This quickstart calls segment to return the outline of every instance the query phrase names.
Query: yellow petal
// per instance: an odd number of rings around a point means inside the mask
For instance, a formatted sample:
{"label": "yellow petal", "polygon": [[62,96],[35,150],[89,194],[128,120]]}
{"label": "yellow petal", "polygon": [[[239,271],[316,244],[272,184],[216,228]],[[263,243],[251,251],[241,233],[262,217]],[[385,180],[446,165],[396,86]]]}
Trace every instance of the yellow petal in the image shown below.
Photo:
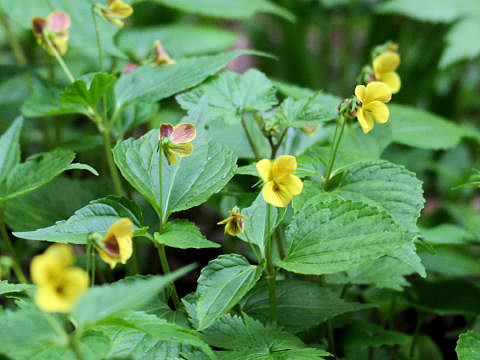
{"label": "yellow petal", "polygon": [[377,73],[382,73],[394,71],[397,69],[400,64],[400,56],[395,52],[391,51],[387,51],[376,57],[373,63],[373,65],[375,76],[377,76]]}
{"label": "yellow petal", "polygon": [[131,256],[133,251],[132,239],[133,233],[133,224],[131,220],[127,218],[122,218],[111,225],[107,234],[103,240],[106,250],[107,251],[99,249],[99,256],[113,269],[119,261],[124,264]]}
{"label": "yellow petal", "polygon": [[119,0],[115,0],[117,1],[114,1],[109,5],[110,15],[116,16],[121,18],[125,18],[129,16],[133,13],[133,9],[130,5],[126,4]]}
{"label": "yellow petal", "polygon": [[357,85],[355,89],[355,94],[357,98],[359,98],[362,103],[364,102],[366,91],[366,87],[363,85]]}
{"label": "yellow petal", "polygon": [[170,150],[174,152],[176,154],[181,157],[185,157],[190,156],[193,152],[194,148],[193,144],[189,143],[173,144],[172,142],[170,145],[169,143]]}
{"label": "yellow petal", "polygon": [[280,188],[294,196],[295,196],[301,193],[303,189],[303,183],[300,178],[294,175],[289,175],[276,181],[276,183]]}
{"label": "yellow petal", "polygon": [[256,165],[257,170],[260,176],[264,182],[269,182],[272,178],[272,163],[270,160],[266,159],[261,159],[263,160],[258,161]]}
{"label": "yellow petal", "polygon": [[400,90],[401,86],[401,82],[400,77],[396,72],[392,71],[392,72],[381,73],[380,77],[377,77],[378,80],[388,85],[390,88],[393,94],[397,93]]}
{"label": "yellow petal", "polygon": [[270,204],[277,207],[286,207],[290,202],[293,196],[288,190],[288,188],[280,187],[272,181],[268,181],[263,187],[262,191],[262,195],[265,201]]}
{"label": "yellow petal", "polygon": [[132,221],[128,218],[122,218],[111,225],[107,234],[106,237],[107,238],[109,234],[114,234],[117,238],[124,237],[132,237],[133,235],[133,225]]}
{"label": "yellow petal", "polygon": [[366,87],[364,101],[361,103],[365,104],[369,103],[373,101],[380,101],[385,103],[390,101],[392,93],[389,86],[382,82],[375,81],[369,83]]}
{"label": "yellow petal", "polygon": [[272,167],[272,173],[273,179],[281,178],[289,175],[294,174],[297,168],[297,162],[295,157],[290,155],[282,155],[275,160]]}
{"label": "yellow petal", "polygon": [[389,111],[388,106],[383,103],[379,101],[374,101],[370,103],[369,103],[364,106],[363,111],[368,113],[374,118],[377,123],[382,124],[388,121],[389,115]]}
{"label": "yellow petal", "polygon": [[120,256],[119,256],[121,264],[125,264],[130,257],[131,257],[133,253],[133,248],[132,239],[131,235],[130,237],[125,236],[123,237],[118,238],[119,249],[120,251],[119,252]]}
{"label": "yellow petal", "polygon": [[366,112],[364,112],[363,108],[357,110],[357,118],[362,128],[362,129],[365,134],[372,130],[374,125],[373,121],[369,114]]}
{"label": "yellow petal", "polygon": [[118,258],[114,258],[108,254],[104,251],[99,249],[98,252],[98,253],[100,257],[104,262],[108,264],[111,269],[114,269],[116,265],[119,261],[118,262]]}
{"label": "yellow petal", "polygon": [[52,245],[45,251],[44,255],[49,257],[57,264],[64,267],[73,264],[74,259],[74,255],[72,249],[69,245],[57,243]]}
{"label": "yellow petal", "polygon": [[223,225],[227,223],[233,219],[233,216],[231,216],[219,222],[217,222],[217,225]]}

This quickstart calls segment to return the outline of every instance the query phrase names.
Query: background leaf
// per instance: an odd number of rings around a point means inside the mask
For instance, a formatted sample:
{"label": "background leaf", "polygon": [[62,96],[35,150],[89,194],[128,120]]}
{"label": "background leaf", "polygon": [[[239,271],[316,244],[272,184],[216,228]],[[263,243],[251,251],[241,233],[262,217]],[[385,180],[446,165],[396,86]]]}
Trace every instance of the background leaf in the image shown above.
{"label": "background leaf", "polygon": [[456,350],[458,356],[458,360],[475,360],[480,359],[480,335],[477,331],[470,330],[460,335],[457,343]]}
{"label": "background leaf", "polygon": [[163,226],[161,234],[157,233],[154,234],[154,238],[157,243],[176,248],[184,249],[191,248],[199,249],[202,248],[216,248],[220,247],[220,244],[211,241],[205,238],[195,224],[185,219],[175,219],[168,222]]}
{"label": "background leaf", "polygon": [[0,138],[0,183],[6,178],[12,170],[20,161],[20,146],[19,142],[20,134],[23,124],[23,118],[19,117],[13,122],[7,130]]}

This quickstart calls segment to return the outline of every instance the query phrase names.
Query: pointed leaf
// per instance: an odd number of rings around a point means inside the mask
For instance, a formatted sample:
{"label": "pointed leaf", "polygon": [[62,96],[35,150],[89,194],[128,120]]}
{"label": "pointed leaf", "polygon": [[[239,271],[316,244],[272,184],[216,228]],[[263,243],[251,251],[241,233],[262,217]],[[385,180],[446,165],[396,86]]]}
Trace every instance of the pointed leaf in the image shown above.
{"label": "pointed leaf", "polygon": [[20,161],[20,147],[19,143],[20,133],[23,123],[23,118],[18,117],[10,126],[4,134],[0,138],[0,184],[8,176],[10,172]]}
{"label": "pointed leaf", "polygon": [[157,233],[154,234],[154,238],[157,243],[176,248],[184,249],[191,248],[199,249],[202,248],[215,248],[220,247],[220,244],[211,241],[205,238],[195,224],[185,219],[174,219],[174,220],[167,222],[164,226],[161,234]]}

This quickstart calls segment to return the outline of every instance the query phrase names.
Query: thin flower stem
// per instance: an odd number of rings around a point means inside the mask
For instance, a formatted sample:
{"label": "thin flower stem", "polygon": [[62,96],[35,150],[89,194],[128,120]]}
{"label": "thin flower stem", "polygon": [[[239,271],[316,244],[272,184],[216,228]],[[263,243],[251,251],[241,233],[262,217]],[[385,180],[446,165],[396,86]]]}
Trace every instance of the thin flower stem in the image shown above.
{"label": "thin flower stem", "polygon": [[[158,244],[157,247],[163,273],[166,275],[170,273],[170,270],[165,250],[165,245],[161,244]],[[172,283],[172,299],[176,310],[180,307],[180,300],[174,283]]]}
{"label": "thin flower stem", "polygon": [[260,159],[260,156],[252,137],[251,136],[247,127],[244,116],[244,115],[243,111],[241,117],[241,122],[245,133],[247,137],[248,141],[253,152],[257,161],[261,160]]}
{"label": "thin flower stem", "polygon": [[258,263],[260,264],[261,262],[261,258],[258,254],[255,248],[255,247],[251,241],[247,233],[245,232],[244,231],[245,237],[246,237],[250,247],[256,258]]}
{"label": "thin flower stem", "polygon": [[[335,343],[332,324],[331,319],[328,319],[326,323],[327,331],[328,351],[335,356],[336,352]],[[322,287],[326,288],[326,281],[324,275],[320,275],[320,283]]]}
{"label": "thin flower stem", "polygon": [[342,124],[340,125],[341,127],[340,133],[338,137],[336,136],[339,125],[337,125],[332,143],[332,145],[330,153],[330,157],[327,171],[325,179],[325,184],[330,178],[330,176],[332,172],[336,157],[338,150],[338,148],[342,138],[346,122],[346,121],[345,117],[341,117]]}
{"label": "thin flower stem", "polygon": [[44,36],[44,38],[48,45],[52,50],[56,59],[71,83],[72,83],[76,80],[72,74],[67,66],[63,60],[62,56],[60,55],[48,37],[49,36]]}
{"label": "thin flower stem", "polygon": [[12,243],[7,231],[6,226],[3,219],[3,209],[0,213],[0,231],[8,252],[9,252],[13,263],[12,267],[16,277],[19,282],[24,284],[28,283],[27,279],[20,265],[19,261]]}
{"label": "thin flower stem", "polygon": [[276,157],[277,152],[281,145],[288,132],[288,127],[286,127],[283,131],[277,143],[275,144],[274,145],[272,141],[271,144],[271,154],[270,158],[273,159]]}
{"label": "thin flower stem", "polygon": [[275,282],[276,278],[276,272],[273,264],[272,257],[272,250],[273,246],[272,241],[272,231],[270,231],[270,210],[271,205],[267,203],[266,221],[267,225],[266,227],[267,231],[266,246],[266,266],[267,280],[269,288],[269,298],[271,318],[274,325],[277,325],[278,321],[277,310]]}
{"label": "thin flower stem", "polygon": [[110,136],[108,131],[104,131],[102,132],[104,143],[104,147],[107,161],[113,181],[115,190],[118,196],[125,196],[125,194],[121,181],[119,174],[114,162],[112,154],[112,148],[111,143]]}

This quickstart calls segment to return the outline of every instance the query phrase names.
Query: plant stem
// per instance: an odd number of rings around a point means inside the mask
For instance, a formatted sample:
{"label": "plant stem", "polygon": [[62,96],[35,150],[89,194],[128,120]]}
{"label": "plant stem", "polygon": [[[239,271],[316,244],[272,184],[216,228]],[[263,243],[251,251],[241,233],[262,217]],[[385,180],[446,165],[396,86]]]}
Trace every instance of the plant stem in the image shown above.
{"label": "plant stem", "polygon": [[272,140],[270,143],[271,147],[271,154],[270,158],[273,159],[274,159],[277,153],[277,152],[281,145],[285,137],[288,132],[288,127],[286,127],[283,131],[277,143],[275,145]]}
{"label": "plant stem", "polygon": [[82,356],[80,351],[78,347],[78,345],[75,340],[73,340],[69,342],[69,346],[72,351],[74,354],[77,360],[83,360],[83,356]]}
{"label": "plant stem", "polygon": [[273,248],[270,225],[270,209],[271,205],[267,204],[266,220],[267,226],[266,225],[267,232],[266,245],[265,243],[266,248],[265,252],[266,256],[266,266],[267,280],[269,288],[269,297],[271,318],[274,325],[277,325],[278,321],[277,311],[275,282],[276,278],[276,272],[273,264],[272,257],[272,248]]}
{"label": "plant stem", "polygon": [[285,256],[285,250],[284,241],[282,233],[279,229],[278,226],[275,230],[275,237],[277,241],[277,245],[279,253],[280,258],[283,259]]}
{"label": "plant stem", "polygon": [[[335,356],[336,351],[335,347],[335,343],[332,323],[330,318],[326,322],[327,331],[328,351]],[[320,275],[320,282],[322,287],[326,288],[326,281],[324,275]]]}
{"label": "plant stem", "polygon": [[248,141],[253,152],[257,161],[261,160],[260,159],[260,156],[252,137],[251,136],[247,127],[244,116],[244,115],[243,111],[241,117],[241,122],[245,133],[247,137]]}
{"label": "plant stem", "polygon": [[412,358],[413,358],[415,347],[418,339],[418,335],[422,324],[424,319],[424,317],[423,313],[418,313],[417,317],[417,321],[415,329],[413,335],[412,340],[409,351],[409,357]]}
{"label": "plant stem", "polygon": [[49,36],[44,36],[44,38],[48,45],[52,50],[56,59],[71,83],[72,83],[76,80],[75,79],[72,74],[63,60],[62,56],[59,54],[57,50],[53,45],[48,37]]}
{"label": "plant stem", "polygon": [[338,137],[338,139],[336,139],[337,129],[338,131],[338,125],[337,125],[332,143],[332,145],[330,153],[330,157],[327,171],[325,181],[326,184],[330,178],[331,173],[333,169],[334,164],[338,150],[338,148],[342,138],[346,122],[345,117],[341,117],[342,124],[340,125],[341,127],[340,133]]}
{"label": "plant stem", "polygon": [[6,226],[3,219],[3,208],[0,212],[0,231],[8,252],[9,252],[13,262],[12,268],[18,281],[21,283],[26,284],[28,283],[27,279],[21,267],[17,256],[7,231]]}
{"label": "plant stem", "polygon": [[125,194],[121,181],[119,174],[114,162],[112,154],[112,148],[111,143],[110,136],[108,131],[104,130],[102,132],[104,143],[104,147],[107,161],[113,181],[116,193],[120,196],[125,196]]}
{"label": "plant stem", "polygon": [[[165,245],[161,244],[158,244],[157,247],[158,252],[161,264],[162,270],[165,275],[170,273],[170,270],[165,250]],[[174,283],[172,283],[172,299],[176,310],[180,307],[180,302],[178,294]]]}

